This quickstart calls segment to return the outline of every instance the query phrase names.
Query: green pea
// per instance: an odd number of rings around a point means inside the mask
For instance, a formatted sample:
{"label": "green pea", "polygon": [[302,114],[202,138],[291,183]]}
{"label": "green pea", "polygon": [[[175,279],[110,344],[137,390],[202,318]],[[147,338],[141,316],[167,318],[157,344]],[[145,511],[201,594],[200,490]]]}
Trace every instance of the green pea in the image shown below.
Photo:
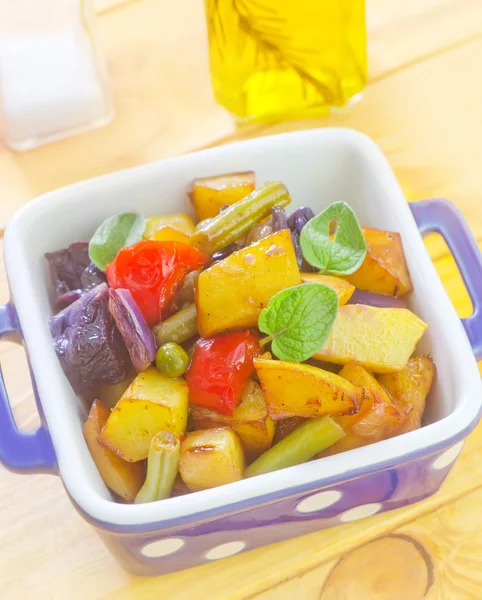
{"label": "green pea", "polygon": [[156,356],[156,365],[161,372],[168,377],[174,378],[182,376],[185,372],[189,363],[189,358],[185,350],[179,345],[172,342],[167,342],[158,349]]}

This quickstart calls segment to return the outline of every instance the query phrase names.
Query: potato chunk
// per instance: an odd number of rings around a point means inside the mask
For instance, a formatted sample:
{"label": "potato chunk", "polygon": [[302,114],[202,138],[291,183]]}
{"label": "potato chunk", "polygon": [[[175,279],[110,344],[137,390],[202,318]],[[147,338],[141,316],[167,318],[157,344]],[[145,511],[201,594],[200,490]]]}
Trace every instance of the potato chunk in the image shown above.
{"label": "potato chunk", "polygon": [[245,464],[241,442],[237,434],[229,427],[204,430],[194,431],[187,434],[182,444],[179,468],[182,479],[192,492],[215,487],[241,480]]}
{"label": "potato chunk", "polygon": [[363,389],[334,374],[305,364],[256,358],[254,364],[264,392],[270,416],[274,421],[294,416],[307,417],[316,417],[335,414],[344,414],[356,411],[363,398]]}
{"label": "potato chunk", "polygon": [[111,451],[98,444],[97,437],[109,416],[110,412],[108,407],[98,400],[95,400],[91,407],[88,418],[83,427],[84,437],[97,468],[106,486],[121,498],[129,502],[133,502],[146,477],[143,463],[127,463]]}
{"label": "potato chunk", "polygon": [[355,360],[370,371],[378,373],[400,371],[405,367],[418,342],[429,326],[409,310],[396,308],[381,308],[355,304],[340,307],[332,329],[323,347],[312,357],[319,360],[342,365]]}
{"label": "potato chunk", "polygon": [[111,450],[126,461],[135,462],[147,458],[151,439],[158,432],[162,430],[170,431],[178,437],[184,434],[186,428],[188,404],[188,390],[186,381],[182,378],[172,379],[161,374],[157,367],[149,367],[145,372],[138,375],[123,395],[111,413],[98,438],[99,444]]}
{"label": "potato chunk", "polygon": [[199,333],[205,338],[219,332],[256,327],[259,315],[276,293],[284,289],[302,283],[289,230],[282,230],[230,255],[201,273],[197,282],[196,299]]}
{"label": "potato chunk", "polygon": [[318,283],[326,285],[334,289],[337,293],[339,301],[339,306],[343,306],[349,301],[355,290],[355,286],[353,285],[345,279],[341,277],[326,275],[319,273],[309,273],[301,272],[301,278],[303,283]]}
{"label": "potato chunk", "polygon": [[151,237],[152,240],[161,241],[171,241],[180,242],[184,243],[189,244],[190,236],[187,234],[172,227],[164,226],[155,231]]}
{"label": "potato chunk", "polygon": [[400,297],[413,290],[413,287],[406,262],[400,234],[371,228],[363,227],[363,231],[368,247],[367,255],[361,267],[354,273],[346,277],[358,289],[386,295]]}
{"label": "potato chunk", "polygon": [[166,215],[153,216],[146,219],[146,228],[143,235],[143,239],[153,239],[155,232],[164,227],[168,227],[184,233],[190,236],[194,233],[195,227],[194,223],[191,217],[183,213],[175,213]]}
{"label": "potato chunk", "polygon": [[192,188],[188,195],[189,195],[199,221],[216,216],[223,205],[231,205],[245,197],[255,189],[256,182],[254,171],[234,173],[195,179],[192,184]]}
{"label": "potato chunk", "polygon": [[213,410],[192,404],[192,413],[195,429],[210,429],[225,425],[231,427],[239,436],[247,456],[251,458],[256,457],[270,447],[274,436],[275,424],[270,418],[263,392],[259,385],[252,380],[248,380],[239,404],[234,409],[232,416],[223,415]]}
{"label": "potato chunk", "polygon": [[418,356],[410,359],[407,364],[406,368],[399,372],[382,375],[378,377],[379,382],[386,388],[391,395],[393,400],[403,406],[408,414],[407,421],[400,433],[408,432],[420,428],[424,411],[425,410],[426,398],[430,390],[436,370],[433,361],[428,356]]}
{"label": "potato chunk", "polygon": [[332,417],[343,429],[347,435],[319,456],[325,456],[360,447],[398,435],[402,430],[407,418],[406,413],[402,407],[394,403],[381,384],[367,371],[359,363],[351,362],[344,366],[339,375],[355,385],[362,386],[365,396],[358,412],[352,415]]}

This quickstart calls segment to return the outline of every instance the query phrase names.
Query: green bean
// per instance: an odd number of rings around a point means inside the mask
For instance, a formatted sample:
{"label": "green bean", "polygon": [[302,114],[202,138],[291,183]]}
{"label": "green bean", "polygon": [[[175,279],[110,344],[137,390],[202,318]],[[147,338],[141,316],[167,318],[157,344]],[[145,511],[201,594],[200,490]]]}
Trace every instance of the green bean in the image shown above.
{"label": "green bean", "polygon": [[250,477],[267,473],[306,462],[345,436],[343,429],[328,416],[319,418],[307,419],[291,433],[264,453],[245,470],[245,477]]}
{"label": "green bean", "polygon": [[152,330],[157,342],[158,347],[168,342],[173,342],[179,344],[198,334],[197,321],[196,304],[192,303],[156,326]]}
{"label": "green bean", "polygon": [[160,431],[152,438],[149,449],[146,480],[135,498],[135,504],[157,501],[170,497],[171,493],[178,471],[178,465],[180,454],[180,441],[175,435],[167,431]]}
{"label": "green bean", "polygon": [[189,364],[189,357],[185,350],[179,345],[172,342],[168,342],[159,348],[156,355],[156,365],[161,373],[170,378],[174,378],[182,376],[186,371]]}
{"label": "green bean", "polygon": [[233,204],[221,212],[214,218],[199,223],[194,234],[190,238],[191,245],[210,255],[234,242],[260,221],[270,215],[272,206],[283,207],[289,204],[291,200],[288,190],[281,182],[268,182],[258,189],[253,191],[244,198]]}

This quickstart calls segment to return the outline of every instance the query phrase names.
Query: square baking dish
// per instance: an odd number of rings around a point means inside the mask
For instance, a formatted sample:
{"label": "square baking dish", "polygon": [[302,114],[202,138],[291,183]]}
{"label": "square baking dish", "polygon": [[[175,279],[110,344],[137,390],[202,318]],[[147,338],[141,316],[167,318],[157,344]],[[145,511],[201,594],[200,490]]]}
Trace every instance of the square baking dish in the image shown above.
{"label": "square baking dish", "polygon": [[[439,488],[468,435],[479,419],[482,397],[480,376],[474,356],[482,358],[482,262],[479,250],[459,212],[446,200],[428,200],[408,205],[391,169],[375,143],[361,133],[345,129],[321,129],[271,136],[214,148],[107,175],[51,192],[26,205],[13,217],[5,232],[5,259],[12,295],[11,302],[0,308],[0,336],[15,335],[24,341],[43,426],[29,434],[17,431],[3,384],[0,380],[0,461],[16,472],[58,472],[76,509],[94,526],[123,566],[136,574],[151,575],[172,572],[412,503],[432,494]],[[400,232],[414,286],[409,307],[430,325],[416,352],[432,354],[438,373],[428,401],[422,429],[368,446],[259,477],[192,494],[143,505],[128,505],[115,502],[98,474],[81,432],[86,413],[63,373],[52,346],[48,318],[52,314],[44,254],[79,240],[88,240],[100,222],[112,214],[134,209],[146,215],[185,211],[192,212],[185,192],[192,179],[217,173],[254,170],[259,184],[269,180],[283,180],[294,198],[290,210],[306,204],[317,213],[334,201],[345,200],[353,207],[362,224]],[[437,230],[444,236],[458,264],[473,303],[474,315],[460,322],[427,253],[420,233]]]}

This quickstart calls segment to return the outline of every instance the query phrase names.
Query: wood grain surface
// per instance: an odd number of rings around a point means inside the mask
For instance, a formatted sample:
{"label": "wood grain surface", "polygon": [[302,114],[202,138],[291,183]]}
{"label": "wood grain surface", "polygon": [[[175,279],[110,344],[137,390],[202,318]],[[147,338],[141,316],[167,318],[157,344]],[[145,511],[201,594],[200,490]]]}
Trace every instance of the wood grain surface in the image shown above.
{"label": "wood grain surface", "polygon": [[[370,135],[383,149],[410,200],[434,196],[447,196],[460,207],[478,240],[482,243],[482,170],[479,163],[482,144],[482,3],[478,0],[367,0],[370,79],[362,102],[346,113],[325,119],[237,129],[228,114],[214,102],[210,87],[202,0],[138,0],[125,3],[99,2],[99,34],[107,59],[117,107],[117,119],[104,129],[17,155],[0,145],[0,229],[21,204],[46,191],[93,176],[206,146],[287,130],[338,125],[353,127]],[[133,577],[121,570],[94,533],[73,509],[58,478],[51,476],[16,476],[0,468],[0,599],[5,600],[149,600],[153,598],[227,600],[254,598],[261,600],[476,600],[482,599],[482,428],[480,424],[468,440],[447,481],[436,495],[416,505],[296,539],[169,576],[149,579]],[[0,360],[19,425],[28,430],[38,423],[22,348],[3,341],[0,345]],[[432,235],[426,242],[439,273],[460,316],[471,314],[471,305],[457,269],[442,239]],[[0,273],[0,303],[8,300],[8,284],[3,269]]]}

